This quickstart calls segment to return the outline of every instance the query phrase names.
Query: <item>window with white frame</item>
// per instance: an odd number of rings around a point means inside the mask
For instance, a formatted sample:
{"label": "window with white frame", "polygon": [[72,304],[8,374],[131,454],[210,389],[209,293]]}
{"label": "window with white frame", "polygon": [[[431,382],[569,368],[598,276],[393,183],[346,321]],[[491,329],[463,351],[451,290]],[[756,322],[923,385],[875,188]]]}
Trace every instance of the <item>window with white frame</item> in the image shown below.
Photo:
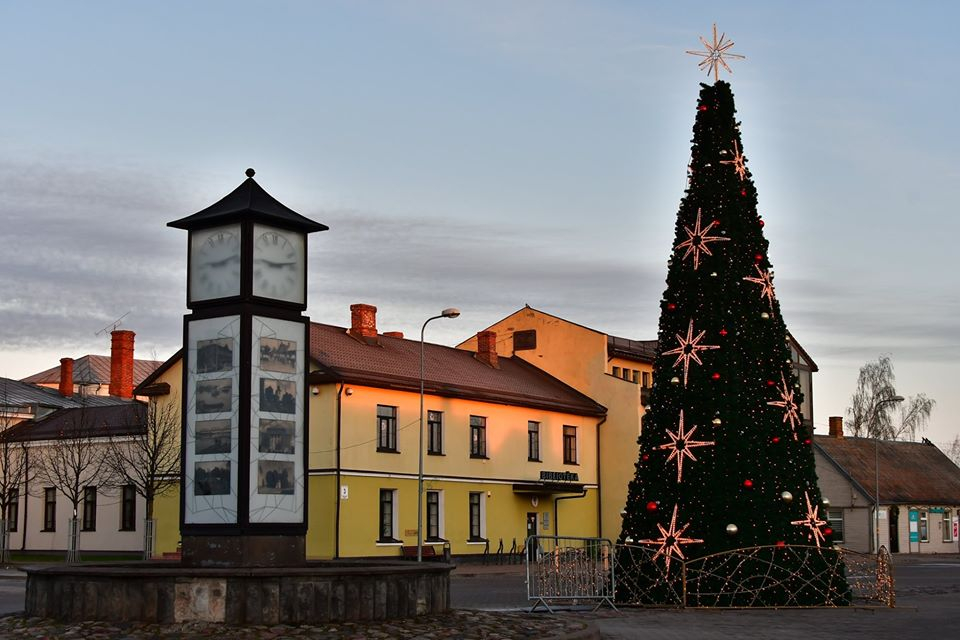
{"label": "window with white frame", "polygon": [[385,543],[392,543],[399,542],[396,536],[397,528],[397,489],[380,489],[379,506],[379,529],[378,542]]}
{"label": "window with white frame", "polygon": [[11,488],[8,493],[7,520],[7,525],[10,532],[17,532],[19,513],[19,488]]}
{"label": "window with white frame", "polygon": [[96,531],[97,494],[97,488],[94,486],[85,486],[83,492],[82,531]]}
{"label": "window with white frame", "polygon": [[56,531],[56,488],[51,487],[43,488],[44,494],[44,506],[43,531]]}
{"label": "window with white frame", "polygon": [[929,542],[928,519],[928,511],[919,511],[919,542]]}
{"label": "window with white frame", "polygon": [[443,497],[441,491],[426,491],[426,509],[427,525],[426,540],[429,542],[440,542],[444,540],[443,513]]}
{"label": "window with white frame", "polygon": [[837,544],[842,544],[844,541],[844,526],[843,509],[827,509],[827,524],[833,531],[833,542]]}
{"label": "window with white frame", "polygon": [[485,494],[482,492],[469,492],[469,541],[472,542],[481,542],[485,541]]}
{"label": "window with white frame", "polygon": [[136,487],[133,485],[123,485],[121,493],[121,516],[120,531],[136,531]]}
{"label": "window with white frame", "polygon": [[953,542],[952,527],[952,511],[949,509],[944,509],[942,515],[942,542]]}

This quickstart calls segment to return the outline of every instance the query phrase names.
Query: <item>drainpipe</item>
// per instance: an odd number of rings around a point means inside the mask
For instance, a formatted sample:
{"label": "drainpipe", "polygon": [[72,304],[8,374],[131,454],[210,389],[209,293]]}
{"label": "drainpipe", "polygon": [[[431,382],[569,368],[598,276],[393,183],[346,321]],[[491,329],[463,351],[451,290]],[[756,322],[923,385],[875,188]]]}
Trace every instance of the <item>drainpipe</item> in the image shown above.
{"label": "drainpipe", "polygon": [[337,392],[336,411],[337,418],[336,429],[335,496],[335,540],[334,558],[339,559],[340,541],[341,487],[341,406],[342,394],[345,384],[341,381]]}
{"label": "drainpipe", "polygon": [[577,499],[585,497],[587,494],[587,490],[585,487],[580,495],[565,496],[561,496],[554,499],[554,526],[555,536],[559,537],[558,516],[558,504],[557,504],[560,500],[571,499]]}
{"label": "drainpipe", "polygon": [[602,523],[602,502],[601,479],[601,455],[600,426],[604,424],[607,420],[607,416],[605,414],[602,419],[596,424],[596,466],[597,488],[597,529],[598,537],[603,538]]}

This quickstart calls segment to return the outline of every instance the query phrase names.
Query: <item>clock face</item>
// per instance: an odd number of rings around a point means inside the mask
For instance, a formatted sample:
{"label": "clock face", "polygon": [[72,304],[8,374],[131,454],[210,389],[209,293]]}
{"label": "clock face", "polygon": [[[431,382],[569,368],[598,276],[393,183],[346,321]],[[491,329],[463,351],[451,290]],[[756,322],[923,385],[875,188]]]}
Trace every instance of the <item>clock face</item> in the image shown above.
{"label": "clock face", "polygon": [[240,289],[241,256],[240,247],[240,225],[230,225],[217,228],[193,231],[191,235],[190,288],[190,301],[201,301],[239,295]]}
{"label": "clock face", "polygon": [[262,297],[298,303],[304,303],[305,243],[303,233],[259,225],[254,225],[253,278],[253,294]]}

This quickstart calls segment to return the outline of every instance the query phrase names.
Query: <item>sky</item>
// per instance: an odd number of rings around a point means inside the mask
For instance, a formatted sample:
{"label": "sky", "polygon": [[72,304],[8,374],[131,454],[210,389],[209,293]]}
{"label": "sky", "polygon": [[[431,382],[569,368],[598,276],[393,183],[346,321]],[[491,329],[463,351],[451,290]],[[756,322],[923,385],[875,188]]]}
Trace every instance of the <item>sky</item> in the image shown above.
{"label": "sky", "polygon": [[424,319],[454,305],[461,318],[430,323],[427,340],[453,345],[526,304],[619,337],[654,339],[677,211],[684,190],[699,83],[709,81],[686,50],[699,49],[713,22],[735,42],[731,76],[745,153],[757,189],[780,306],[789,329],[820,367],[813,381],[816,431],[825,433],[828,416],[845,414],[861,365],[890,353],[900,395],[927,394],[937,402],[926,437],[945,446],[960,432],[955,381],[960,375],[960,281],[954,271],[958,222],[956,35],[960,6],[953,2],[811,1],[803,2],[426,1],[32,2],[0,2],[0,239],[0,376],[18,378],[57,365],[59,358],[109,352],[109,331],[122,315],[121,327],[137,332],[137,357],[166,360],[180,345],[185,304],[186,233],[164,226],[213,203],[241,183],[249,166],[264,189],[295,210],[331,227],[310,239],[308,314],[313,320],[346,326],[352,302],[378,306],[378,327],[416,337]]}

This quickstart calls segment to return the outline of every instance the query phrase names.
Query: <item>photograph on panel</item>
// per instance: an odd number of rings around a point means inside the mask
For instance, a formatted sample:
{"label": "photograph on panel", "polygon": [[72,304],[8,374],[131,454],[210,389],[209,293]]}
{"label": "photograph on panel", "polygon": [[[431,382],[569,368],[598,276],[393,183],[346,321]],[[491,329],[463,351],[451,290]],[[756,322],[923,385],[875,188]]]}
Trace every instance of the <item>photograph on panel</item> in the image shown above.
{"label": "photograph on panel", "polygon": [[227,453],[231,450],[231,419],[205,420],[195,422],[195,455]]}
{"label": "photograph on panel", "polygon": [[265,412],[294,414],[296,410],[296,383],[292,381],[270,379],[262,378],[260,382],[260,411]]}
{"label": "photograph on panel", "polygon": [[296,373],[297,355],[297,345],[295,341],[270,338],[260,338],[260,369],[282,373]]}
{"label": "photograph on panel", "polygon": [[233,367],[233,348],[234,342],[232,338],[220,338],[209,340],[202,340],[197,342],[197,361],[196,365],[197,373],[202,374],[226,371],[231,371]]}
{"label": "photograph on panel", "polygon": [[230,495],[231,462],[227,460],[221,461],[207,461],[195,463],[194,478],[194,495],[200,496],[207,495]]}
{"label": "photograph on panel", "polygon": [[277,461],[259,460],[258,465],[258,494],[267,494],[292,495],[294,491],[294,463],[287,461]]}
{"label": "photograph on panel", "polygon": [[259,452],[266,453],[294,454],[295,422],[290,420],[279,420],[260,418],[259,423]]}
{"label": "photograph on panel", "polygon": [[232,378],[196,381],[196,413],[200,414],[229,412],[232,408]]}

